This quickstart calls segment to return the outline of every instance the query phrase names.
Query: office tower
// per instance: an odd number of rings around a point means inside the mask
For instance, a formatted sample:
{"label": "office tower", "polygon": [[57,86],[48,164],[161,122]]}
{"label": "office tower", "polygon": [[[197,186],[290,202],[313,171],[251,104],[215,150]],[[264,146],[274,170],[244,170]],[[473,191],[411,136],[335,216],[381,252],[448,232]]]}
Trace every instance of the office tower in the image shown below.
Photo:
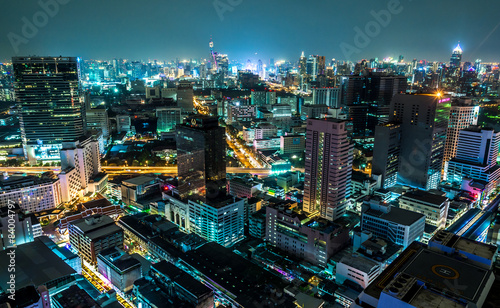
{"label": "office tower", "polygon": [[425,225],[425,218],[424,214],[418,213],[413,211],[392,206],[392,205],[381,201],[381,197],[371,197],[371,199],[364,202],[361,217],[361,230],[370,232],[377,237],[382,238],[405,248],[414,241],[417,241],[423,238]]}
{"label": "office tower", "polygon": [[287,253],[318,266],[326,266],[328,259],[333,255],[346,246],[349,241],[349,231],[340,226],[322,218],[317,217],[307,220],[306,215],[297,209],[297,203],[291,201],[287,201],[276,205],[270,205],[266,207],[266,227],[265,238],[268,243],[279,248]]}
{"label": "office tower", "polygon": [[23,211],[35,213],[56,208],[62,203],[61,190],[61,182],[55,175],[51,176],[42,176],[41,178],[34,176],[15,176],[5,177],[0,179],[0,207],[6,207],[10,201],[18,204]]}
{"label": "office tower", "polygon": [[15,78],[15,91],[18,104],[22,139],[25,156],[32,164],[39,160],[59,160],[59,151],[62,146],[62,142],[73,140],[80,137],[84,134],[84,106],[80,86],[79,59],[72,57],[13,57],[13,67]]}
{"label": "office tower", "polygon": [[197,116],[188,117],[183,124],[177,126],[176,136],[178,165],[179,193],[182,198],[193,197],[204,201],[208,198],[216,198],[220,193],[225,191],[226,181],[226,149],[225,132],[224,128],[219,126],[217,117],[199,115]]}
{"label": "office tower", "polygon": [[450,67],[454,72],[457,68],[458,70],[461,66],[462,54],[463,52],[459,44],[458,44],[454,50],[453,51],[450,61]]}
{"label": "office tower", "polygon": [[301,56],[299,59],[299,67],[298,72],[299,70],[299,75],[301,76],[306,74],[307,60],[307,58],[305,56],[303,50]]}
{"label": "office tower", "polygon": [[412,190],[402,195],[399,199],[399,208],[419,213],[425,215],[425,220],[426,224],[440,228],[445,228],[448,214],[449,204],[449,200],[447,197],[420,190]]}
{"label": "office tower", "polygon": [[194,97],[193,86],[191,82],[183,81],[181,81],[177,86],[177,106],[181,108],[182,112],[186,114],[192,113],[194,110]]}
{"label": "office tower", "polygon": [[460,130],[468,128],[471,125],[477,125],[477,123],[480,107],[473,104],[472,99],[456,99],[451,102],[450,114],[448,123],[446,143],[445,144],[444,161],[445,165],[451,158],[455,157],[457,144],[458,144],[458,138]]}
{"label": "office tower", "polygon": [[391,122],[384,125],[376,126],[375,133],[375,137],[373,153],[372,170],[372,174],[382,176],[381,182],[384,189],[394,186],[397,182],[401,151],[401,125],[398,123]]}
{"label": "office tower", "polygon": [[313,88],[312,92],[313,98],[313,104],[318,105],[326,105],[331,108],[340,108],[341,104],[340,97],[340,88],[335,88],[329,87],[331,88]]}
{"label": "office tower", "polygon": [[469,128],[461,130],[459,133],[455,157],[450,160],[446,171],[447,175],[447,181],[461,185],[464,179],[470,179],[482,184],[484,188],[483,196],[488,196],[496,187],[500,182],[500,168],[496,161],[499,153],[500,137],[500,133],[488,128],[483,128],[479,126],[470,126]]}
{"label": "office tower", "polygon": [[[89,192],[94,193],[99,192],[105,188],[107,184],[107,175],[101,173],[100,155],[99,144],[93,137],[84,137],[70,142],[63,142],[60,156],[61,158],[61,173],[58,175],[61,182],[62,202],[69,202],[83,193]],[[98,187],[99,191],[91,191],[95,188],[96,180],[100,185]]]}
{"label": "office tower", "polygon": [[175,107],[162,107],[156,109],[157,125],[157,132],[159,133],[174,132],[177,125],[182,123],[181,120],[182,119],[181,114],[181,108]]}
{"label": "office tower", "polygon": [[116,225],[113,219],[105,215],[96,214],[88,217],[71,222],[68,226],[70,244],[84,260],[92,264],[97,264],[97,257],[103,250],[114,247],[123,248],[124,233],[122,229]]}
{"label": "office tower", "polygon": [[11,207],[6,206],[0,207],[0,251],[16,245],[21,245],[25,243],[32,242],[37,237],[42,236],[42,229],[37,217],[33,214],[27,214],[22,211],[18,204],[12,203]]}
{"label": "office tower", "polygon": [[366,100],[366,78],[363,76],[349,76],[341,78],[342,86],[342,102],[343,106],[349,106],[353,105],[358,104]]}
{"label": "office tower", "polygon": [[385,73],[375,73],[371,72],[366,76],[367,92],[367,101],[375,101],[382,105],[388,106],[391,102],[394,95],[406,92],[407,86],[407,78],[404,76],[395,75],[397,76],[388,75]]}
{"label": "office tower", "polygon": [[191,232],[195,233],[208,241],[213,241],[228,248],[244,238],[244,200],[231,196],[218,197],[217,200],[212,199],[207,202],[201,202],[188,200],[189,212],[189,223]]}
{"label": "office tower", "polygon": [[413,95],[397,94],[391,102],[390,121],[396,121],[401,123],[401,151],[399,173],[399,182],[403,184],[427,190],[437,188],[441,178],[441,174],[449,113],[451,104],[450,98],[439,95],[425,94]]}
{"label": "office tower", "polygon": [[106,108],[95,108],[91,109],[86,109],[86,125],[87,131],[94,132],[102,131],[103,139],[108,140],[110,136],[109,125],[108,114]]}
{"label": "office tower", "polygon": [[330,220],[334,220],[343,215],[349,202],[351,190],[351,183],[353,152],[353,147],[348,140],[347,127],[348,122],[330,118],[324,119],[308,119],[307,124],[305,162],[304,201],[304,211],[308,213],[318,213],[324,218]]}
{"label": "office tower", "polygon": [[397,76],[388,75],[385,73],[370,73],[365,76],[350,76],[342,77],[342,104],[345,106],[357,105],[363,102],[377,102],[378,105],[385,106],[390,105],[394,95],[406,92],[407,84],[407,79],[403,76]]}

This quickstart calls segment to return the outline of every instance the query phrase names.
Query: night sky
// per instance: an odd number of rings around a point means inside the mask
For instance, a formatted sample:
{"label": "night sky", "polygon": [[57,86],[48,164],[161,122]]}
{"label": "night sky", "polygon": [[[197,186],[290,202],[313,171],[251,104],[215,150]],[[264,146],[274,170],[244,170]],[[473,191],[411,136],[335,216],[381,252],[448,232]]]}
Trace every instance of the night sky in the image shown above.
{"label": "night sky", "polygon": [[[140,60],[165,60],[207,57],[209,52],[208,43],[212,35],[217,52],[228,54],[230,59],[241,61],[262,59],[267,64],[270,58],[296,61],[301,53],[324,55],[328,59],[352,60],[405,56],[406,61],[414,58],[441,61],[448,61],[452,50],[459,40],[464,52],[464,60],[500,61],[500,1],[486,0],[400,0],[399,7],[395,5],[387,27],[375,25],[369,43],[355,45],[355,26],[364,29],[367,24],[374,24],[375,19],[370,12],[384,10],[398,0],[379,1],[369,0],[312,0],[308,1],[278,0],[153,0],[146,1],[114,0],[40,0],[47,3],[58,1],[67,4],[59,4],[59,11],[44,20],[43,11],[37,0],[3,0],[0,4],[0,61],[18,55],[80,56],[85,59],[101,59],[124,58]],[[35,34],[21,30],[24,24],[23,17],[32,21],[35,15],[39,18]],[[350,54],[341,50],[341,43],[352,46]],[[17,52],[10,40],[17,41]]]}

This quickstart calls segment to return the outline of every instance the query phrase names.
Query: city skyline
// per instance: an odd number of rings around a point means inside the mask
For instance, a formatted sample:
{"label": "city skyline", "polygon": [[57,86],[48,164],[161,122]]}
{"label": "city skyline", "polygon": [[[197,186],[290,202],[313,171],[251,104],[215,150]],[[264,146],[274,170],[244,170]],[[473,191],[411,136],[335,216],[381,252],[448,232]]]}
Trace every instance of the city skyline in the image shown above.
{"label": "city skyline", "polygon": [[[364,1],[360,4],[326,3],[322,10],[304,11],[302,4],[279,1],[266,4],[267,11],[256,2],[218,0],[213,2],[197,2],[197,6],[187,6],[181,3],[152,2],[149,9],[138,3],[123,3],[109,2],[89,5],[71,1],[49,0],[27,6],[6,2],[0,23],[4,33],[0,37],[0,45],[5,46],[0,53],[0,61],[9,60],[12,56],[33,55],[73,55],[88,59],[110,59],[114,58],[171,60],[177,58],[207,58],[208,43],[212,35],[217,51],[229,55],[230,59],[242,62],[249,59],[255,62],[260,58],[267,64],[269,59],[297,61],[301,53],[325,55],[327,59],[350,60],[404,56],[407,61],[414,58],[446,62],[452,49],[459,41],[464,50],[464,61],[473,61],[479,58],[486,62],[499,61],[494,53],[500,46],[494,38],[499,25],[494,18],[494,12],[499,5],[480,1],[469,3],[462,1],[451,6],[447,3],[432,4],[433,12],[448,12],[436,18],[427,5],[418,5],[414,2],[393,0],[375,4]],[[457,13],[476,10],[480,7],[489,8],[477,16],[471,15],[467,23],[454,22]],[[359,33],[356,28],[366,35],[367,40],[356,39]],[[249,16],[258,17],[269,22],[254,22]],[[181,13],[174,16],[164,13],[163,9]],[[164,23],[159,26],[155,21],[163,19]],[[295,23],[291,20],[304,21]]]}

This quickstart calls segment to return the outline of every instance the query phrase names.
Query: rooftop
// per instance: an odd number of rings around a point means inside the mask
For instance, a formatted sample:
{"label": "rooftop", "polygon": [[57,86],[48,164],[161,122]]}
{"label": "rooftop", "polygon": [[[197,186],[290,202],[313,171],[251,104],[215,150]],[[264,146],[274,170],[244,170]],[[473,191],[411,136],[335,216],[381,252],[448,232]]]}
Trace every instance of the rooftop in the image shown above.
{"label": "rooftop", "polygon": [[133,186],[137,186],[147,184],[150,182],[155,180],[155,178],[154,177],[146,176],[140,176],[127,180],[123,181],[122,184]]}
{"label": "rooftop", "polygon": [[447,197],[434,194],[425,191],[419,190],[412,190],[414,191],[409,191],[402,195],[401,198],[404,199],[412,199],[427,203],[430,203],[436,205],[440,205],[449,199]]}
{"label": "rooftop", "polygon": [[237,255],[230,250],[216,243],[210,242],[196,250],[189,251],[180,257],[182,260],[197,270],[211,280],[223,287],[236,296],[236,301],[243,306],[252,306],[252,302],[262,296],[263,292],[262,288],[269,284],[280,289],[284,286],[284,282],[279,278]]}
{"label": "rooftop", "polygon": [[362,214],[372,216],[392,222],[408,226],[413,224],[419,220],[423,218],[425,219],[425,215],[415,212],[395,207],[390,207],[390,211],[387,213],[373,209],[369,209]]}
{"label": "rooftop", "polygon": [[[36,239],[32,242],[17,246],[15,255],[16,265],[16,288],[21,288],[30,285],[38,286],[57,279],[75,274],[77,273],[60,258],[41,240]],[[7,290],[10,273],[5,269],[0,272],[0,286],[3,290]],[[11,249],[0,251],[0,264],[9,264],[10,256],[7,254]]]}
{"label": "rooftop", "polygon": [[378,263],[372,260],[362,256],[358,256],[354,254],[350,255],[348,255],[343,257],[340,261],[340,263],[342,263],[359,270],[365,273],[369,273],[373,268],[379,265]]}

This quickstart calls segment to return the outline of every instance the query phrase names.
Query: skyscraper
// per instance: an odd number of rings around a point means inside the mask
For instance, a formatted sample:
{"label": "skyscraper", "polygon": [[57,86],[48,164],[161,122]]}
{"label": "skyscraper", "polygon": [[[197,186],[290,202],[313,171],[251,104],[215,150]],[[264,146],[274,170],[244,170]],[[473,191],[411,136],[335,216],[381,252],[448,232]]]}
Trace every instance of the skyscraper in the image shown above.
{"label": "skyscraper", "polygon": [[308,213],[318,213],[323,217],[329,220],[334,220],[343,215],[348,204],[351,190],[351,183],[353,152],[353,147],[348,138],[346,121],[329,118],[325,119],[309,119],[307,123],[305,169],[304,196],[304,211]]}
{"label": "skyscraper", "polygon": [[303,51],[299,60],[299,75],[301,76],[306,74],[307,59],[306,58],[304,54],[304,52]]}
{"label": "skyscraper", "polygon": [[84,105],[79,82],[79,59],[74,57],[13,57],[13,65],[15,80],[15,89],[19,110],[21,133],[25,157],[29,159],[30,163],[34,163],[38,160],[59,160],[59,151],[64,141],[71,141],[84,135],[84,123],[83,119]]}
{"label": "skyscraper", "polygon": [[454,69],[460,68],[461,65],[462,55],[463,52],[459,44],[458,44],[454,50],[453,51],[450,61],[450,66],[453,70]]}
{"label": "skyscraper", "polygon": [[192,113],[194,110],[194,97],[193,86],[190,82],[182,81],[177,86],[177,101],[178,107],[180,107],[183,113],[187,113],[185,114]]}
{"label": "skyscraper", "polygon": [[401,152],[399,172],[399,182],[406,185],[424,189],[436,189],[440,181],[448,121],[451,104],[451,99],[438,94],[420,94],[416,95],[400,94],[396,94],[392,100],[390,112],[390,121],[396,121],[401,123],[402,132],[401,139]]}
{"label": "skyscraper", "polygon": [[478,116],[480,107],[473,104],[471,99],[457,99],[452,101],[448,125],[447,133],[447,137],[445,145],[444,160],[445,165],[451,158],[455,157],[457,144],[458,144],[458,138],[460,130],[468,128],[471,125],[477,125]]}
{"label": "skyscraper", "polygon": [[375,133],[375,138],[373,154],[372,171],[373,175],[380,175],[382,178],[382,188],[388,188],[393,186],[396,184],[398,175],[401,151],[401,125],[398,123],[391,122],[383,125],[376,126]]}
{"label": "skyscraper", "polygon": [[217,117],[199,115],[187,118],[183,124],[177,126],[176,134],[179,184],[178,188],[181,198],[198,199],[204,202],[208,199],[215,198],[225,192],[226,178],[226,153],[225,132],[224,128],[219,126]]}
{"label": "skyscraper", "polygon": [[313,88],[312,92],[313,96],[313,104],[324,105],[326,105],[332,108],[340,108],[341,103],[340,98],[340,90],[342,89],[338,88],[329,87],[327,88]]}

